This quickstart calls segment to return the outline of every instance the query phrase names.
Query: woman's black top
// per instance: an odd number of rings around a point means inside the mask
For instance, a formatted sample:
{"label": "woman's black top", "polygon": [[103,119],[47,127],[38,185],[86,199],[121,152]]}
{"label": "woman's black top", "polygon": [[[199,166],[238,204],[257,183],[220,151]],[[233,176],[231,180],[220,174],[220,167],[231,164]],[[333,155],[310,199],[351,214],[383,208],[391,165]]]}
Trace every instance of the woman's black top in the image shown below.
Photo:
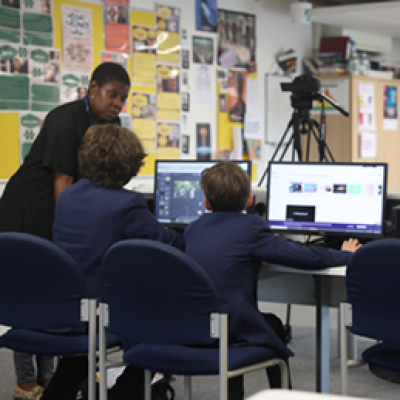
{"label": "woman's black top", "polygon": [[[0,200],[0,232],[11,231],[30,233],[51,240],[51,235],[54,216],[54,171],[63,173],[72,176],[75,182],[79,179],[78,150],[84,135],[90,125],[89,115],[84,100],[79,100],[57,107],[47,115],[42,128],[31,149],[20,168],[10,179]],[[120,123],[118,118],[111,123]]]}

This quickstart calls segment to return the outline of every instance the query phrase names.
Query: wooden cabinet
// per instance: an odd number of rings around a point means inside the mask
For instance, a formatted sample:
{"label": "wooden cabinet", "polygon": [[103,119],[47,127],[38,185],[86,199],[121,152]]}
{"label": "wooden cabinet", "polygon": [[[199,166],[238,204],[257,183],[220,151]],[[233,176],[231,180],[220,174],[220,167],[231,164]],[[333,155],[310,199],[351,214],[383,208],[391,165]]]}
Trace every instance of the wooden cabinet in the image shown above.
{"label": "wooden cabinet", "polygon": [[[358,75],[349,76],[321,78],[321,92],[328,91],[337,82],[342,89],[347,87],[347,96],[341,101],[332,96],[344,109],[348,108],[350,116],[346,117],[337,112],[327,110],[327,136],[326,141],[337,162],[385,162],[389,164],[388,190],[400,190],[400,122],[395,130],[384,130],[384,122],[385,102],[384,98],[385,86],[395,86],[397,90],[397,118],[399,117],[400,107],[399,109],[400,80],[372,78]],[[376,133],[377,140],[376,158],[362,158],[360,152],[362,130],[359,127],[360,116],[359,107],[360,103],[359,88],[360,83],[369,83],[373,85],[376,130],[368,131]],[[310,144],[310,156],[309,161],[318,161],[318,151],[316,141],[312,138]],[[319,122],[320,118],[320,112],[313,110],[310,115]],[[306,136],[302,140],[304,155],[306,147]]]}

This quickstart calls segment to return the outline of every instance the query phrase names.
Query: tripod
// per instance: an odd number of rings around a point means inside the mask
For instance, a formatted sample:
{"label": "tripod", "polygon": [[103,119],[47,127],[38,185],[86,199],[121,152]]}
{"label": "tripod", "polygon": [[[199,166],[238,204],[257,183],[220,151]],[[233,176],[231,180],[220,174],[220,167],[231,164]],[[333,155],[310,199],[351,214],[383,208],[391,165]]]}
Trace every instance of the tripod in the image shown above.
{"label": "tripod", "polygon": [[[292,116],[283,135],[280,140],[272,156],[270,161],[274,161],[285,142],[285,140],[292,127],[292,133],[281,154],[279,161],[282,161],[292,143],[292,161],[296,161],[296,153],[299,162],[304,161],[309,163],[310,143],[312,134],[318,145],[319,162],[335,162],[333,155],[326,141],[326,117],[324,103],[324,99],[346,116],[350,115],[330,99],[323,94],[314,95],[306,98],[302,98],[293,94],[291,97],[291,102],[294,109]],[[285,342],[288,343],[292,337],[292,330],[290,324],[291,304],[287,304],[287,308],[286,321],[284,325],[285,337]],[[312,100],[318,100],[321,104],[320,124],[315,119],[311,118],[310,113],[312,106]],[[306,154],[305,160],[303,160],[303,153],[302,148],[301,135],[307,135]],[[269,164],[261,177],[258,186],[260,187],[265,177],[269,172]]]}

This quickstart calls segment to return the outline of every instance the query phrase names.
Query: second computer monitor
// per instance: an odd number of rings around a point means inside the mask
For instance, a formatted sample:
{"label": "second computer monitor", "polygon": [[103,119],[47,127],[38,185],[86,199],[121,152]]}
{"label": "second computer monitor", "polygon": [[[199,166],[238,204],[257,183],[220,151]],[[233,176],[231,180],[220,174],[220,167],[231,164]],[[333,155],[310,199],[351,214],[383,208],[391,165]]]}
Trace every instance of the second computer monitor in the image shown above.
{"label": "second computer monitor", "polygon": [[[203,202],[204,194],[200,184],[201,175],[203,171],[217,163],[219,161],[213,161],[161,160],[157,160],[155,170],[154,203],[154,214],[159,221],[168,226],[175,227],[181,227],[195,220],[205,212],[205,208]],[[244,170],[251,176],[251,161],[234,161]]]}
{"label": "second computer monitor", "polygon": [[309,163],[271,162],[269,169],[267,196],[267,220],[271,229],[275,232],[288,232],[304,234],[322,233],[343,236],[350,236],[370,238],[378,238],[383,236],[387,170],[387,164],[369,163]]}

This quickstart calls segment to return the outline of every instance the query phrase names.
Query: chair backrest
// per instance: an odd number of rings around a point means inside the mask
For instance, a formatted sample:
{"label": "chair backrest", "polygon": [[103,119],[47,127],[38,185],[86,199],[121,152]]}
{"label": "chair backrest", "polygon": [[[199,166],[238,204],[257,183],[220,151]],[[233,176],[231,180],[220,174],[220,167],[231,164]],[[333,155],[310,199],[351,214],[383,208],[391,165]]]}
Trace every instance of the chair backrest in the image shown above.
{"label": "chair backrest", "polygon": [[52,242],[26,233],[0,233],[0,324],[6,325],[18,328],[43,329],[56,329],[70,327],[82,327],[86,324],[80,321],[80,299],[87,297],[88,291],[82,272],[72,258]]}
{"label": "chair backrest", "polygon": [[195,261],[181,251],[159,242],[148,240],[134,240],[121,241],[113,245],[104,256],[102,268],[103,281],[105,289],[105,297],[110,309],[109,332],[131,341],[155,344],[209,344],[214,343],[216,339],[210,339],[209,316],[211,312],[220,312],[220,305],[213,285],[208,276]]}
{"label": "chair backrest", "polygon": [[355,252],[348,265],[346,277],[347,291],[347,300],[352,306],[353,320],[350,330],[354,333],[394,343],[400,343],[400,239],[382,239],[365,245]]}

